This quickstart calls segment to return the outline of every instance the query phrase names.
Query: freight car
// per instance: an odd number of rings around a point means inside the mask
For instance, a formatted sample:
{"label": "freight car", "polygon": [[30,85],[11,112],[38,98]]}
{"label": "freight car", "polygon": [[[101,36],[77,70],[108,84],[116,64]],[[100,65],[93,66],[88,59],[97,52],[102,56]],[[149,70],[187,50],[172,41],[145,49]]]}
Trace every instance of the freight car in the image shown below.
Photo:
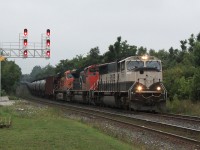
{"label": "freight car", "polygon": [[120,61],[113,62],[104,64],[93,65],[86,67],[83,71],[79,72],[75,71],[76,70],[70,71],[71,70],[66,71],[62,77],[59,76],[49,77],[45,79],[33,82],[29,84],[30,90],[35,94],[52,97],[56,99],[61,99],[67,101],[79,101],[79,102],[97,105],[105,105],[107,106],[123,108],[135,110],[148,110],[157,111],[164,110],[166,104],[167,92],[162,82],[162,66],[161,61],[155,57],[146,55],[144,56],[132,56],[127,58]]}

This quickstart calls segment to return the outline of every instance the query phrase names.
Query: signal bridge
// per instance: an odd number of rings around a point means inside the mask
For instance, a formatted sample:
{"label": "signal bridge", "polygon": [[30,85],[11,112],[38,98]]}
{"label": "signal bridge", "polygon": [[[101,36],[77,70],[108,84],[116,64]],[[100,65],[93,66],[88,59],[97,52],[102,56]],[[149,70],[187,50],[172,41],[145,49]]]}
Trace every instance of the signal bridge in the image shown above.
{"label": "signal bridge", "polygon": [[26,29],[24,29],[24,33],[22,34],[21,32],[19,35],[19,42],[4,42],[0,43],[0,61],[6,60],[4,59],[7,58],[48,58],[46,59],[50,58],[50,29],[47,29],[46,34],[41,34],[41,42],[29,42],[28,39],[28,30]]}
{"label": "signal bridge", "polygon": [[44,47],[43,48],[41,43],[30,43],[29,41],[29,45],[26,48],[22,47],[20,47],[21,44],[13,42],[14,43],[0,43],[0,55],[1,55],[6,58],[50,58],[50,50]]}

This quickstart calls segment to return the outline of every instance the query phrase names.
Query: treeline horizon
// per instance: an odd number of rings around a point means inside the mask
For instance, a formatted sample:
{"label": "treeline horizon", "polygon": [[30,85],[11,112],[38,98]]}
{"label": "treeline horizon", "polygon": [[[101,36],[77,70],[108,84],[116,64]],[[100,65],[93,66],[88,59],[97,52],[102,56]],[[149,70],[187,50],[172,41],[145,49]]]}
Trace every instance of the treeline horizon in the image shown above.
{"label": "treeline horizon", "polygon": [[97,64],[106,63],[118,60],[131,56],[139,56],[147,54],[161,59],[163,67],[163,81],[166,88],[168,92],[168,98],[171,100],[175,99],[186,100],[191,100],[196,101],[200,100],[200,33],[195,36],[193,33],[188,39],[180,40],[180,49],[175,49],[172,47],[167,50],[163,49],[157,51],[153,49],[146,50],[148,49],[142,46],[138,47],[134,45],[130,45],[126,40],[122,41],[122,38],[119,36],[115,42],[108,47],[108,51],[101,55],[100,56],[100,51],[98,46],[90,49],[86,56],[81,55],[77,55],[71,59],[60,60],[58,64],[54,67],[49,64],[43,68],[40,66],[35,66],[30,74],[31,75],[22,75],[21,81],[22,80],[30,81],[52,75],[56,75],[57,73],[61,73],[67,70],[82,69],[88,66],[93,64]]}

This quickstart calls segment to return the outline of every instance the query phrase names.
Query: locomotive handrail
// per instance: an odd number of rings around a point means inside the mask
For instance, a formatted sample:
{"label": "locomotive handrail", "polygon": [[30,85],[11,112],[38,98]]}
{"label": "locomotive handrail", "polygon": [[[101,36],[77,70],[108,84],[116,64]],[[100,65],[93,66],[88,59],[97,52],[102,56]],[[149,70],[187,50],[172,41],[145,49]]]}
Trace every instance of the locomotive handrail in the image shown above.
{"label": "locomotive handrail", "polygon": [[129,98],[131,101],[131,92],[136,83],[137,82],[133,83],[133,85],[129,88],[128,93]]}
{"label": "locomotive handrail", "polygon": [[90,92],[92,89],[94,91],[98,85],[99,80],[98,80],[92,85],[94,86],[91,86],[90,90],[89,88]]}
{"label": "locomotive handrail", "polygon": [[164,85],[162,84],[164,83],[160,83],[162,88],[164,89],[165,100],[166,98],[167,100],[167,91]]}
{"label": "locomotive handrail", "polygon": [[66,90],[68,91],[72,89],[72,85],[71,87]]}

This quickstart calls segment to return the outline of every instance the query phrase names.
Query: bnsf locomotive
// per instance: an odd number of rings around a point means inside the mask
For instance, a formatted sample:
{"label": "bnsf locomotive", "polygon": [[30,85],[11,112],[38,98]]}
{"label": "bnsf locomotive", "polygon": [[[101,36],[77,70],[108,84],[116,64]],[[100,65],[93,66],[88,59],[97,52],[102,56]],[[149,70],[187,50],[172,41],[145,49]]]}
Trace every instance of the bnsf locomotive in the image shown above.
{"label": "bnsf locomotive", "polygon": [[165,109],[167,94],[166,90],[162,82],[162,68],[161,61],[153,56],[146,56],[132,56],[122,60],[105,64],[93,65],[87,67],[82,71],[80,72],[72,70],[72,71],[69,70],[64,73],[64,75],[51,76],[46,78],[42,80],[35,81],[29,84],[29,87],[32,93],[37,95],[44,96],[53,97],[56,99],[61,99],[67,101],[79,101],[79,102],[97,105],[104,105],[114,107],[125,108],[135,110],[146,110],[159,111]]}

